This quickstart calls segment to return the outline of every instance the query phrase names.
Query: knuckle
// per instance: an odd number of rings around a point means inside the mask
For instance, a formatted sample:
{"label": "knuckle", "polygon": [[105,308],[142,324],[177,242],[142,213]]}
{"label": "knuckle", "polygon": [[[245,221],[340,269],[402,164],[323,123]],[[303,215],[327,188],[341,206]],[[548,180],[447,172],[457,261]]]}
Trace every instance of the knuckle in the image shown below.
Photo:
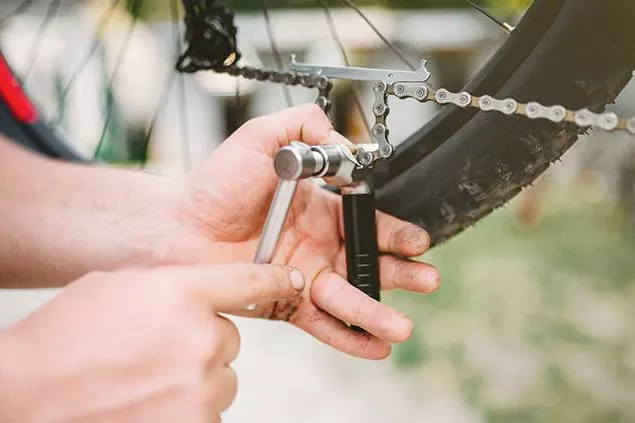
{"label": "knuckle", "polygon": [[266,294],[268,287],[268,280],[266,272],[261,268],[252,267],[248,272],[246,280],[246,283],[248,283],[249,289],[254,297],[259,298]]}
{"label": "knuckle", "polygon": [[371,339],[370,335],[366,334],[362,334],[362,336],[356,332],[349,332],[347,335],[348,338],[347,343],[351,345],[355,345],[359,350],[364,351],[370,349],[371,345]]}
{"label": "knuckle", "polygon": [[205,340],[201,343],[201,349],[206,359],[213,359],[219,356],[222,352],[225,341],[221,330],[217,325],[213,325],[212,330],[208,330],[202,333],[202,335],[198,340]]}
{"label": "knuckle", "polygon": [[238,389],[238,382],[237,375],[235,371],[232,367],[228,366],[226,369],[227,373],[227,381],[225,387],[229,395],[228,396],[229,399],[226,408],[228,408],[232,404],[235,399],[237,395]]}
{"label": "knuckle", "polygon": [[212,321],[211,323],[205,318],[199,318],[182,323],[187,325],[187,332],[183,334],[182,345],[182,350],[186,353],[195,361],[209,363],[209,371],[222,364],[217,362],[219,357],[221,357],[224,345],[224,337],[221,329],[218,324]]}
{"label": "knuckle", "polygon": [[221,317],[224,327],[224,332],[223,341],[225,345],[226,353],[227,357],[226,358],[228,362],[233,362],[239,353],[241,345],[241,338],[238,329],[235,324],[228,319]]}
{"label": "knuckle", "polygon": [[281,266],[274,266],[269,276],[272,284],[275,288],[277,292],[284,292],[288,291],[291,286],[290,280],[290,276],[289,272],[285,267]]}
{"label": "knuckle", "polygon": [[217,403],[218,392],[213,383],[206,383],[194,396],[193,401],[191,401],[195,407],[199,409],[201,413],[201,422],[221,422],[219,414],[222,411]]}
{"label": "knuckle", "polygon": [[288,281],[288,273],[284,267],[280,266],[267,266],[265,267],[260,267],[250,271],[250,280],[254,287],[256,295],[259,297],[266,297],[271,296],[272,293],[281,293],[286,292],[289,284]]}
{"label": "knuckle", "polygon": [[202,331],[194,331],[183,343],[183,348],[195,362],[199,362],[214,363],[214,360],[221,354],[222,346],[221,337],[215,334],[210,335]]}
{"label": "knuckle", "polygon": [[362,304],[357,304],[353,309],[351,313],[352,317],[354,323],[363,324],[367,324],[370,319],[373,316],[367,312],[367,308]]}
{"label": "knuckle", "polygon": [[220,413],[228,409],[234,401],[238,392],[238,386],[237,375],[233,368],[228,366],[218,372],[208,380],[204,399],[206,406],[209,410]]}
{"label": "knuckle", "polygon": [[322,304],[327,304],[331,303],[335,300],[342,295],[343,286],[339,284],[335,283],[333,279],[329,277],[319,278],[312,284],[311,289],[311,296],[317,303]]}
{"label": "knuckle", "polygon": [[256,266],[249,266],[246,276],[246,282],[252,286],[261,286],[266,279],[264,273],[263,268]]}

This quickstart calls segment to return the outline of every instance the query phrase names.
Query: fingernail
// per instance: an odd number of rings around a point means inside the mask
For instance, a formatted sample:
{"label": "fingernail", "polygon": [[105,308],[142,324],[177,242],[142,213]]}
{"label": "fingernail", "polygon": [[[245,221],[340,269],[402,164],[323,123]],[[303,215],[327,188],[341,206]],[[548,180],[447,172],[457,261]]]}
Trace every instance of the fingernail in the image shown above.
{"label": "fingernail", "polygon": [[305,282],[304,276],[300,270],[295,269],[291,271],[290,276],[291,281],[292,285],[296,290],[301,291],[305,288],[306,283]]}
{"label": "fingernail", "polygon": [[440,273],[437,269],[433,268],[431,269],[426,269],[423,276],[426,281],[430,283],[438,283],[440,280]]}
{"label": "fingernail", "polygon": [[394,340],[394,341],[399,343],[407,341],[412,335],[414,327],[412,320],[404,315],[401,315],[395,320],[394,325],[395,329],[398,334]]}
{"label": "fingernail", "polygon": [[430,244],[430,237],[426,231],[420,228],[418,228],[418,232],[416,238],[417,249],[418,248],[424,250],[428,248]]}

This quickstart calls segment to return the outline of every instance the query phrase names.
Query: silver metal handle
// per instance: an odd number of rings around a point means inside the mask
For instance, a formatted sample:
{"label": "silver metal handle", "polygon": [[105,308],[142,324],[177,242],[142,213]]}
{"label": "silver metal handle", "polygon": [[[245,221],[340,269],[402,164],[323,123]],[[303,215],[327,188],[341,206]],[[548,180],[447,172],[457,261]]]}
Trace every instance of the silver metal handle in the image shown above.
{"label": "silver metal handle", "polygon": [[261,239],[254,259],[254,263],[259,264],[269,264],[272,260],[277,246],[298,185],[298,180],[280,180],[270,209],[265,223]]}
{"label": "silver metal handle", "polygon": [[[281,236],[283,228],[295,194],[298,184],[298,180],[287,180],[281,179],[278,184],[272,203],[271,207],[268,213],[258,247],[254,260],[254,264],[269,264],[271,263]],[[255,311],[257,304],[251,304],[246,307],[246,311]]]}

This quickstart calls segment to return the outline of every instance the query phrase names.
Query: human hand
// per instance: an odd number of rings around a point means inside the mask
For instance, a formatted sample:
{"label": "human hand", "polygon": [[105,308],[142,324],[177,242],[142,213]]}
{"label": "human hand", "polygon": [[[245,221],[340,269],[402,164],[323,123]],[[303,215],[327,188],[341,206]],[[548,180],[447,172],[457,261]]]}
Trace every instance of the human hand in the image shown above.
{"label": "human hand", "polygon": [[[311,145],[321,144],[348,143],[346,139],[334,131],[329,120],[317,106],[305,105],[255,119],[247,123],[222,144],[201,167],[186,178],[178,189],[182,193],[173,214],[178,217],[179,227],[172,239],[168,263],[201,263],[252,260],[277,183],[272,159],[279,149],[296,139]],[[352,355],[373,359],[385,358],[390,352],[392,343],[405,341],[411,334],[412,322],[394,309],[371,299],[353,287],[345,280],[346,264],[343,234],[341,198],[304,180],[299,186],[273,262],[301,268],[308,284],[303,296],[291,301],[283,301],[259,307],[259,316],[288,321],[326,343]],[[439,272],[432,266],[400,258],[422,255],[428,248],[430,240],[425,230],[379,212],[378,217],[378,240],[380,252],[381,283],[384,290],[401,289],[422,293],[431,293],[439,287]],[[371,334],[354,332],[341,322],[346,322],[366,329]]]}
{"label": "human hand", "polygon": [[170,421],[198,423],[220,422],[220,415],[231,403],[236,393],[236,377],[230,366],[239,352],[239,333],[231,322],[215,313],[239,310],[255,302],[268,302],[296,297],[304,285],[301,272],[284,267],[246,264],[235,264],[177,268],[165,268],[145,271],[133,270],[107,274],[91,274],[72,284],[54,300],[0,336],[0,421],[7,423],[74,422],[119,422],[152,423]]}

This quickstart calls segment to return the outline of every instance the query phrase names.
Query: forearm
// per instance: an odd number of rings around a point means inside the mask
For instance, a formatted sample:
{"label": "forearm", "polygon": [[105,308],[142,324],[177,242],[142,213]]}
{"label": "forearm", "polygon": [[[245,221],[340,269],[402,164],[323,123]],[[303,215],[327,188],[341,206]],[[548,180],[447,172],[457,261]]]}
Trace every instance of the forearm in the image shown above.
{"label": "forearm", "polygon": [[0,196],[2,203],[0,210],[0,287],[28,287],[61,286],[86,273],[98,270],[109,270],[121,267],[157,264],[163,260],[165,254],[162,247],[174,229],[174,221],[171,217],[170,185],[174,183],[172,179],[131,171],[69,164],[40,158],[0,139]]}

